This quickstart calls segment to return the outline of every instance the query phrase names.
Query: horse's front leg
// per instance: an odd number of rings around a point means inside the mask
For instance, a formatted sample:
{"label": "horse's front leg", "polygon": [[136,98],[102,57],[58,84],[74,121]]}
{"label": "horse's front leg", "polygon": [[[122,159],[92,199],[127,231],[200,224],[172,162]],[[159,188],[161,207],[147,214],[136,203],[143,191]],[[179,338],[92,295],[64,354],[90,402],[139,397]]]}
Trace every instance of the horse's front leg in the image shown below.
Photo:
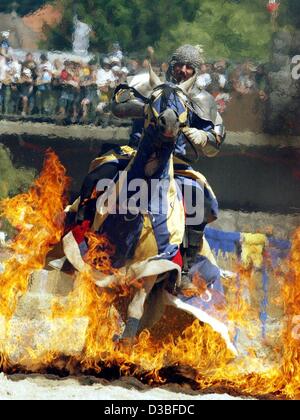
{"label": "horse's front leg", "polygon": [[122,336],[122,339],[126,339],[128,341],[132,341],[136,337],[141,319],[144,313],[144,305],[147,298],[152,289],[155,284],[157,279],[157,275],[151,276],[143,279],[143,286],[137,291],[128,307],[128,313],[127,311],[128,316],[125,329]]}

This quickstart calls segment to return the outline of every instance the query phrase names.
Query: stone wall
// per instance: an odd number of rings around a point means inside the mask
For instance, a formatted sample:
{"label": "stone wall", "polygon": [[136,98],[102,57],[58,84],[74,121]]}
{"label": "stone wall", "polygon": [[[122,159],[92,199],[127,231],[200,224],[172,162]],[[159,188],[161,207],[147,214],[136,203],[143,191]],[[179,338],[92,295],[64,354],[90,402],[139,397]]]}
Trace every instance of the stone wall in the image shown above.
{"label": "stone wall", "polygon": [[267,119],[267,130],[271,133],[276,133],[280,132],[290,134],[300,134],[300,110],[299,106],[300,94],[300,81],[294,80],[292,76],[292,58],[296,55],[300,55],[300,31],[293,34],[283,31],[274,34],[272,57],[271,62],[272,70],[269,74],[270,84],[270,95]]}
{"label": "stone wall", "polygon": [[[205,175],[217,195],[221,209],[248,212],[261,212],[286,215],[299,213],[300,205],[299,185],[300,179],[299,167],[300,147],[300,137],[280,135],[274,136],[244,132],[246,133],[229,132],[221,152],[216,158],[210,159],[202,157],[192,166]],[[53,124],[24,123],[1,121],[0,126],[0,142],[10,149],[16,167],[34,168],[37,172],[41,170],[46,150],[51,147],[58,155],[61,161],[67,169],[68,176],[72,177],[71,196],[76,195],[80,189],[90,163],[101,151],[109,149],[111,144],[118,145],[127,144],[130,128],[124,127],[102,129],[94,127],[58,127]]]}

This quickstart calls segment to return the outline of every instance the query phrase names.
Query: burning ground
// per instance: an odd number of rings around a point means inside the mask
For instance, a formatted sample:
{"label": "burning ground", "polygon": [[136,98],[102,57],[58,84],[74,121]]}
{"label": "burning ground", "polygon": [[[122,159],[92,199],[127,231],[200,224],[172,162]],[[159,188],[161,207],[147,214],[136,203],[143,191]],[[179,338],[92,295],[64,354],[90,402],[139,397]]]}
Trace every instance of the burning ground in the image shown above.
{"label": "burning ground", "polygon": [[[1,213],[18,232],[10,247],[10,256],[5,262],[5,270],[0,276],[0,366],[4,373],[53,373],[61,375],[94,375],[114,381],[124,376],[128,381],[134,377],[142,384],[153,387],[176,383],[196,392],[225,392],[247,396],[296,399],[300,397],[300,372],[299,341],[295,334],[295,317],[300,314],[300,230],[295,232],[290,255],[274,273],[278,290],[274,304],[278,309],[278,316],[269,337],[261,340],[258,309],[251,295],[255,290],[255,271],[252,265],[242,267],[234,261],[228,262],[239,275],[240,288],[229,282],[225,285],[228,304],[228,316],[233,332],[238,330],[242,336],[238,357],[233,356],[217,333],[187,315],[180,315],[171,309],[151,331],[143,331],[133,348],[116,347],[111,338],[121,328],[113,304],[122,309],[122,302],[116,302],[116,294],[108,291],[99,292],[89,271],[79,274],[76,279],[58,277],[57,272],[47,273],[43,270],[48,252],[60,241],[64,225],[65,192],[69,183],[64,169],[53,152],[48,152],[43,172],[28,192],[1,202]],[[130,297],[131,290],[124,283],[118,292],[123,298],[123,306]],[[0,387],[9,391],[11,382],[2,378]],[[23,377],[19,381],[29,387],[30,380]],[[243,293],[247,285],[250,295]],[[176,335],[173,327],[176,319]]]}

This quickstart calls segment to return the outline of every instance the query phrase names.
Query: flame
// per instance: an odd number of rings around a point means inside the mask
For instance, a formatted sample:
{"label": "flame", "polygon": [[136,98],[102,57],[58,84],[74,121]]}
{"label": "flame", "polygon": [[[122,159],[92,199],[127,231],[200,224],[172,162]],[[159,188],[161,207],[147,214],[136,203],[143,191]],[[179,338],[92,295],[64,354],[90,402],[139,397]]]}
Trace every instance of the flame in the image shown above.
{"label": "flame", "polygon": [[108,238],[104,235],[97,235],[91,232],[86,233],[86,238],[88,242],[88,247],[89,249],[85,258],[86,262],[93,266],[97,270],[101,270],[103,273],[110,274],[114,273],[118,270],[114,270],[112,266],[111,258],[115,253],[115,247],[109,242]]}
{"label": "flame", "polygon": [[0,275],[0,312],[7,318],[13,314],[18,298],[27,291],[30,274],[35,270],[42,268],[45,264],[45,259],[48,252],[60,239],[63,232],[64,222],[64,206],[65,202],[64,195],[68,182],[65,171],[54,152],[48,151],[46,157],[44,168],[40,176],[27,193],[19,195],[11,199],[1,201],[1,216],[6,218],[18,232],[16,237],[11,245],[12,258],[5,265],[5,272]]}
{"label": "flame", "polygon": [[[46,155],[45,166],[39,177],[27,193],[2,201],[0,207],[1,217],[5,217],[16,230],[17,235],[10,245],[10,257],[5,263],[5,270],[0,276],[0,320],[4,331],[9,331],[12,326],[11,322],[17,303],[27,290],[32,272],[41,268],[45,265],[46,255],[53,245],[59,241],[63,231],[64,223],[64,194],[68,181],[65,174],[65,170],[53,152],[48,151]],[[11,365],[9,355],[18,349],[18,344],[12,342],[5,352],[0,341],[0,366],[7,367]]]}
{"label": "flame", "polygon": [[[208,326],[204,326],[187,315],[181,317],[172,310],[150,331],[144,330],[131,346],[115,344],[114,336],[121,333],[123,324],[122,309],[140,284],[133,279],[126,278],[121,272],[112,268],[111,259],[115,250],[105,237],[89,232],[87,236],[90,250],[86,258],[89,265],[85,272],[76,274],[73,279],[74,287],[67,297],[61,298],[54,297],[51,301],[51,309],[41,320],[57,326],[59,332],[54,337],[56,350],[50,350],[42,340],[33,347],[28,346],[26,360],[21,358],[18,363],[31,371],[44,371],[50,366],[73,373],[101,372],[105,368],[117,368],[122,375],[134,375],[150,384],[161,384],[167,381],[171,370],[191,379],[199,390],[221,390],[245,395],[262,396],[271,395],[280,398],[300,398],[300,358],[299,349],[300,329],[297,325],[300,315],[300,229],[295,232],[291,253],[283,268],[274,273],[282,286],[280,296],[275,298],[284,310],[282,328],[275,333],[278,337],[278,345],[262,343],[263,354],[258,354],[260,350],[251,344],[240,357],[234,358],[218,335]],[[64,229],[64,194],[68,184],[64,169],[53,152],[48,151],[43,171],[28,193],[1,202],[1,213],[17,230],[17,235],[11,246],[12,257],[5,263],[5,272],[0,275],[0,317],[4,318],[8,331],[13,328],[13,318],[19,298],[27,292],[31,273],[44,267],[47,253],[61,239]],[[233,327],[254,340],[259,334],[256,323],[260,310],[251,303],[251,296],[255,288],[255,268],[236,266],[239,276],[239,284],[229,281],[225,284],[229,319]],[[121,280],[119,288],[100,289],[95,285],[93,274],[95,268],[106,274],[113,274]],[[4,370],[13,365],[10,356],[21,344],[16,340],[9,349],[1,343],[1,328],[0,324],[0,365]],[[77,353],[66,359],[62,357],[69,345],[71,328],[78,332],[70,338],[78,348]],[[80,349],[79,341],[84,342],[84,349]],[[28,337],[35,333],[28,328]],[[201,279],[194,279],[194,285],[198,284]]]}

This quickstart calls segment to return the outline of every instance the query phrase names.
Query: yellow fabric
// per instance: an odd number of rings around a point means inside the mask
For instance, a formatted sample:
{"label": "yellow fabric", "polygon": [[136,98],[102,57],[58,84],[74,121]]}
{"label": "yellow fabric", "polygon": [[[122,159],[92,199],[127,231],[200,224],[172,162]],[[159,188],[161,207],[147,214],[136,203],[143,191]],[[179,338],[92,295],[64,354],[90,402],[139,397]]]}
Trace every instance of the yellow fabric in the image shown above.
{"label": "yellow fabric", "polygon": [[208,242],[204,236],[203,238],[203,243],[201,244],[199,244],[200,249],[199,254],[200,255],[207,258],[213,265],[218,266],[218,265],[212,251]]}
{"label": "yellow fabric", "polygon": [[263,263],[263,253],[266,246],[268,242],[266,235],[262,234],[252,234],[244,233],[241,238],[242,250],[242,255],[241,257],[243,265],[247,268],[253,266],[258,269],[262,267]]}
{"label": "yellow fabric", "polygon": [[98,97],[100,97],[100,101],[106,103],[108,103],[110,99],[109,98],[109,94],[105,92],[101,92],[100,96]]}
{"label": "yellow fabric", "polygon": [[168,231],[170,235],[170,244],[180,246],[183,240],[185,229],[185,212],[183,202],[178,200],[177,184],[174,178],[174,170],[173,159],[171,158],[169,170],[169,176],[170,182],[168,194],[168,203],[169,203],[167,219],[167,225]]}
{"label": "yellow fabric", "polygon": [[83,68],[82,73],[83,76],[90,76],[91,72],[89,68],[88,67],[84,67],[86,68]]}
{"label": "yellow fabric", "polygon": [[139,242],[139,245],[136,250],[132,263],[136,263],[148,259],[148,258],[156,256],[158,253],[157,243],[152,226],[151,221],[148,215],[145,215],[144,220],[143,226]]}
{"label": "yellow fabric", "polygon": [[121,146],[121,150],[126,155],[119,155],[116,151],[112,150],[106,154],[102,156],[97,158],[92,161],[89,169],[89,173],[96,169],[99,166],[103,164],[111,162],[117,159],[120,160],[128,160],[135,156],[136,152],[136,151],[129,146]]}

